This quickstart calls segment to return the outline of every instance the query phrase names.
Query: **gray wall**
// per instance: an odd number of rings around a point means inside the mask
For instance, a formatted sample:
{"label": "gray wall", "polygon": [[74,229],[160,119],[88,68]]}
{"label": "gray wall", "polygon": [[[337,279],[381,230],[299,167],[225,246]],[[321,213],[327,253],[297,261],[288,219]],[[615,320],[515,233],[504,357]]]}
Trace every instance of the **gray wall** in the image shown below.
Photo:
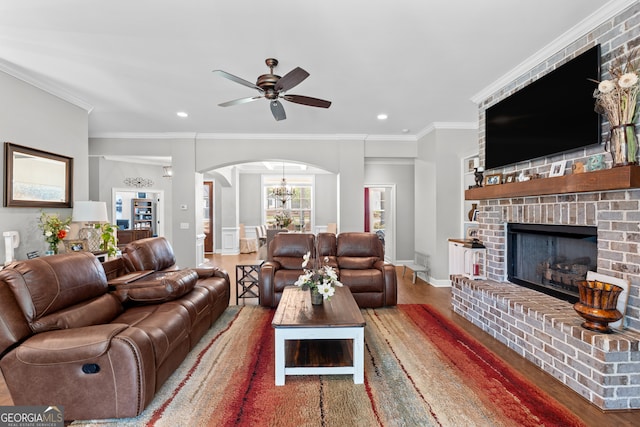
{"label": "gray wall", "polygon": [[414,255],[414,227],[415,207],[414,198],[415,194],[414,161],[408,161],[398,164],[391,161],[378,160],[365,165],[365,184],[370,185],[395,185],[396,193],[395,227],[396,247],[395,255],[397,260],[412,260]]}
{"label": "gray wall", "polygon": [[416,187],[415,200],[415,213],[416,250],[426,253],[429,258],[432,282],[441,285],[448,284],[448,238],[459,238],[460,229],[463,218],[462,214],[463,190],[461,158],[477,148],[477,130],[450,129],[452,130],[435,130],[419,141],[419,149],[415,178]]}
{"label": "gray wall", "polygon": [[[74,158],[73,200],[88,200],[88,115],[87,111],[0,71],[0,92],[5,102],[0,103],[0,130],[3,139],[1,140]],[[21,243],[15,254],[18,259],[25,259],[28,252],[37,250],[43,253],[47,248],[42,232],[37,228],[41,210],[34,208],[10,208],[0,207],[0,231],[16,230],[20,233]],[[44,209],[48,212],[57,212],[64,218],[72,216],[72,209]],[[1,263],[5,260],[4,239],[0,245]],[[4,165],[0,164],[1,173],[4,178]]]}
{"label": "gray wall", "polygon": [[[101,157],[91,157],[92,171],[91,178],[92,187],[97,187],[97,196],[92,196],[92,200],[106,201],[109,214],[109,218],[112,219],[113,206],[112,193],[113,188],[139,192],[151,192],[164,191],[164,236],[171,241],[172,239],[172,209],[167,209],[166,206],[172,206],[172,179],[163,177],[163,170],[161,166],[126,162],[109,160]],[[135,178],[139,177],[153,181],[153,185],[149,187],[139,188],[128,186],[123,182],[127,178]],[[98,186],[92,180],[97,178]]]}
{"label": "gray wall", "polygon": [[[446,239],[459,233],[461,220],[460,153],[468,154],[467,142],[477,143],[477,132],[465,130],[433,130],[418,141],[406,139],[384,141],[346,138],[325,141],[292,139],[283,141],[199,139],[194,136],[146,136],[139,138],[88,138],[88,123],[86,111],[10,76],[0,73],[0,91],[13,101],[0,107],[0,125],[5,140],[73,157],[75,162],[74,181],[74,200],[101,199],[111,204],[111,188],[122,187],[123,177],[140,175],[154,180],[165,192],[165,235],[170,236],[181,265],[190,266],[195,260],[195,237],[199,218],[197,210],[196,196],[202,172],[218,167],[259,160],[298,161],[322,168],[330,173],[316,176],[317,193],[315,202],[317,226],[337,221],[340,231],[362,231],[364,210],[363,190],[364,184],[395,184],[397,191],[397,256],[398,261],[411,259],[414,248],[426,250],[432,258],[435,278],[447,279]],[[235,226],[241,218],[247,225],[260,221],[260,185],[255,185],[256,177],[233,174],[224,185],[216,178],[214,207],[216,214],[216,247],[220,247],[220,228],[226,221]],[[23,259],[27,251],[47,249],[38,227],[39,209],[0,208],[3,231],[15,229],[21,232],[23,243],[16,254]],[[171,156],[175,175],[168,183],[161,176],[161,167],[128,164],[107,160],[103,156]],[[381,164],[378,159],[394,159],[402,164]],[[255,191],[246,193],[239,188],[255,186]],[[61,210],[62,216],[71,215],[71,209]],[[180,223],[189,223],[189,229],[180,229]],[[188,205],[186,210],[179,209],[182,204]],[[336,193],[336,198],[323,196]],[[369,164],[366,159],[377,159]]]}

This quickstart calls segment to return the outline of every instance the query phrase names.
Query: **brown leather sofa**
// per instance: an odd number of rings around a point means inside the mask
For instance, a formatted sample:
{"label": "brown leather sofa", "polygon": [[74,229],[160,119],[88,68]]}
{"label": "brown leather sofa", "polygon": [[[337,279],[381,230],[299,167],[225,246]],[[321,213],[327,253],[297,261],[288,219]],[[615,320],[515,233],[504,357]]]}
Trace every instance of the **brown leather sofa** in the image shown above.
{"label": "brown leather sofa", "polygon": [[125,269],[125,258],[110,262],[108,269],[112,281],[108,282],[105,269],[95,256],[87,252],[69,253],[15,262],[0,271],[0,367],[15,405],[63,405],[66,420],[131,417],[138,415],[150,402],[160,387],[229,304],[230,284],[227,273],[219,269],[178,270],[167,262],[174,256],[166,241],[133,242],[127,262],[132,269],[144,265],[144,272]]}
{"label": "brown leather sofa", "polygon": [[342,233],[337,236],[332,233],[319,233],[317,239],[313,234],[295,233],[277,234],[269,246],[267,260],[261,265],[259,281],[260,305],[267,307],[276,307],[280,301],[284,288],[293,284],[303,272],[302,265],[303,255],[310,251],[314,258],[317,251],[324,264],[329,264],[336,269],[340,282],[349,287],[360,308],[370,308],[397,305],[397,278],[394,264],[384,262],[384,249],[381,242],[375,234],[360,232],[350,233]]}

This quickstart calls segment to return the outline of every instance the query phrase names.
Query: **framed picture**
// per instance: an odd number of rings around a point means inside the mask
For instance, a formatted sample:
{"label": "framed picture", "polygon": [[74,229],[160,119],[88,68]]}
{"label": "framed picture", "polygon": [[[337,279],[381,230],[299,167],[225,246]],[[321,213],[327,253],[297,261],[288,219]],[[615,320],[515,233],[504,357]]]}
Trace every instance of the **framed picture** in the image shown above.
{"label": "framed picture", "polygon": [[27,207],[68,208],[72,207],[73,158],[72,158],[6,142],[5,146],[4,167],[4,207]]}
{"label": "framed picture", "polygon": [[466,231],[466,234],[465,239],[470,240],[475,239],[473,238],[478,238],[478,235],[479,227],[468,227]]}
{"label": "framed picture", "polygon": [[477,168],[479,165],[479,159],[478,157],[475,157],[468,159],[467,168],[467,172],[474,172],[475,168]]}
{"label": "framed picture", "polygon": [[501,184],[502,182],[502,173],[497,173],[499,174],[493,174],[485,176],[485,180],[484,185],[488,186],[489,185],[494,185]]}
{"label": "framed picture", "polygon": [[87,240],[82,239],[84,240],[64,240],[64,245],[67,252],[78,252],[87,251],[88,247]]}
{"label": "framed picture", "polygon": [[510,173],[505,176],[505,180],[504,181],[505,183],[509,183],[516,182],[516,173]]}
{"label": "framed picture", "polygon": [[566,164],[566,160],[561,160],[563,161],[559,161],[552,163],[550,172],[549,177],[552,177],[563,176],[565,171]]}

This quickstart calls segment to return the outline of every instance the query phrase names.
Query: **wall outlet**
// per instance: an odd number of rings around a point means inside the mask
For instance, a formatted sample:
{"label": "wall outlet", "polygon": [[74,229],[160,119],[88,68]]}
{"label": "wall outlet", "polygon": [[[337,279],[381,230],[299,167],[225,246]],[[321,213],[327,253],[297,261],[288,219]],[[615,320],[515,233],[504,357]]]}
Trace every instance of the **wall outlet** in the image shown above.
{"label": "wall outlet", "polygon": [[180,223],[180,229],[189,229],[189,223]]}

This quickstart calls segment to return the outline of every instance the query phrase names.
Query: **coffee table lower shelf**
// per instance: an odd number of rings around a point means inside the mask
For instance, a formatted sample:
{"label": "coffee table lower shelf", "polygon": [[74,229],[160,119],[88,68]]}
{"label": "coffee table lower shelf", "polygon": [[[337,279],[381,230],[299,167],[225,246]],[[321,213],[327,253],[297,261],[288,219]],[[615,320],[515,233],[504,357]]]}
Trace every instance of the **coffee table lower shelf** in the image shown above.
{"label": "coffee table lower shelf", "polygon": [[275,385],[285,385],[285,375],[353,375],[354,384],[364,384],[364,327],[328,327],[281,327],[275,328]]}

